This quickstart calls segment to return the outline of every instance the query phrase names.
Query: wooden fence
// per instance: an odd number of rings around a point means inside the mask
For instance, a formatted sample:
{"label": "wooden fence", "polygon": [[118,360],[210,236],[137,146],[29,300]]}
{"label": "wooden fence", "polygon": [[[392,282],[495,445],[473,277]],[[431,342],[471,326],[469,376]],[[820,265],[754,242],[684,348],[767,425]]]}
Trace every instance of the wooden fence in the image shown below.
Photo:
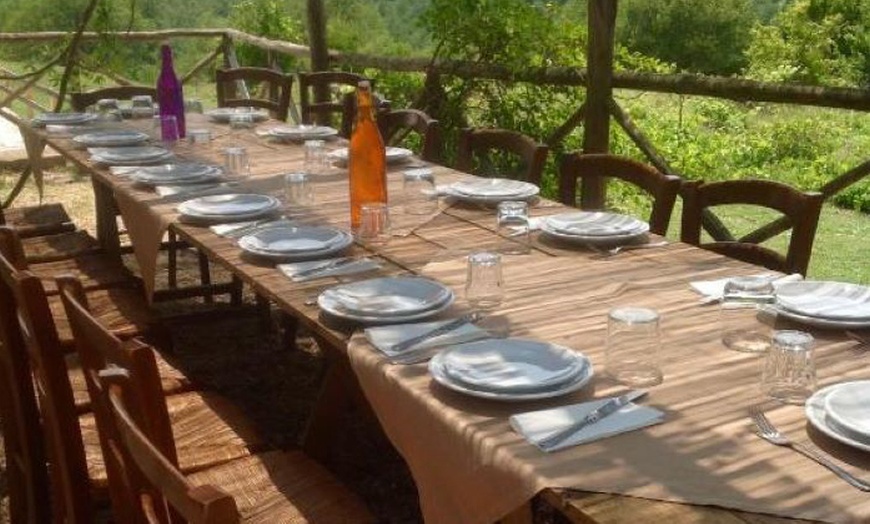
{"label": "wooden fence", "polygon": [[[228,67],[239,66],[235,48],[239,44],[247,44],[266,51],[270,62],[275,65],[278,56],[285,55],[321,62],[326,55],[332,68],[365,68],[425,75],[424,90],[418,98],[423,109],[438,119],[437,106],[426,102],[437,97],[444,78],[483,79],[508,82],[526,82],[544,86],[577,86],[587,88],[586,99],[564,123],[552,131],[545,141],[550,147],[558,146],[574,130],[583,125],[584,136],[583,149],[587,152],[606,152],[609,148],[609,125],[613,120],[630,138],[653,165],[663,172],[678,175],[613,96],[613,89],[627,89],[745,101],[768,102],[845,109],[870,112],[870,90],[777,84],[738,79],[683,74],[669,75],[613,71],[613,26],[615,18],[615,3],[604,0],[589,0],[589,49],[586,69],[567,67],[547,67],[516,70],[497,65],[443,60],[375,56],[313,49],[303,45],[267,39],[231,29],[184,29],[115,33],[110,35],[122,41],[139,42],[157,42],[169,39],[203,39],[215,42],[214,47],[181,76],[183,84],[218,61]],[[47,70],[38,75],[18,75],[0,68],[0,79],[16,85],[1,85],[0,107],[6,107],[16,99],[37,110],[49,110],[27,94],[35,90],[57,97],[58,91],[38,82]],[[870,164],[869,160],[828,181],[819,191],[829,198],[868,176]],[[60,42],[68,38],[70,34],[59,32],[0,33],[0,44]],[[790,227],[787,221],[781,218],[740,239],[759,242],[772,237]],[[735,239],[713,214],[705,216],[705,227],[716,240]],[[583,187],[582,205],[601,206],[604,198],[604,187]],[[106,36],[85,31],[79,36],[82,42],[92,41]],[[107,74],[113,82],[123,85],[133,82],[117,74]]]}

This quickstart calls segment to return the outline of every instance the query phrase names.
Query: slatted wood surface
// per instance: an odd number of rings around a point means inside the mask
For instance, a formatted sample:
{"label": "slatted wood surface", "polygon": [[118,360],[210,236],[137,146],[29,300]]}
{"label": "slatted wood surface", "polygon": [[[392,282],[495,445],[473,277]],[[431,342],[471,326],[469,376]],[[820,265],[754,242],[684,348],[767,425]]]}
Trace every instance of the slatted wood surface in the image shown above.
{"label": "slatted wood surface", "polygon": [[[681,375],[678,365],[682,355],[709,350],[717,344],[716,307],[699,308],[688,288],[688,281],[759,272],[756,268],[676,242],[664,248],[619,253],[615,258],[533,236],[533,255],[506,264],[509,298],[500,312],[509,324],[512,334],[581,346],[596,358],[601,357],[605,312],[611,305],[624,302],[656,307],[666,320],[666,333],[683,344],[665,353],[666,381],[682,380],[691,385],[694,378]],[[355,244],[349,254],[370,256],[384,263],[379,275],[419,273],[437,277],[459,291],[464,278],[461,258],[471,250],[495,246],[493,209],[458,203],[442,204],[442,212],[433,217],[401,216],[401,176],[397,168],[389,170],[390,195],[394,205],[397,236],[376,251]],[[318,292],[336,283],[360,277],[326,278],[294,284],[270,264],[245,256],[231,239],[218,237],[204,227],[175,222],[171,227],[181,236],[303,323],[346,367],[346,352],[356,326],[324,317],[312,303]],[[669,519],[679,522],[780,522],[786,519],[710,507],[671,503],[616,495],[545,489],[541,496],[575,522],[640,522]],[[177,147],[178,157],[220,162],[220,148],[242,142],[251,154],[253,177],[277,196],[281,193],[280,179],[270,177],[302,168],[302,148],[296,145],[274,143],[250,134],[230,133],[226,127],[213,126],[217,137],[210,148]],[[310,223],[325,223],[348,227],[347,177],[340,171],[317,178],[315,188],[316,207],[286,210],[294,217]],[[860,376],[867,360],[863,355],[854,355],[843,333],[818,331],[821,383],[834,382],[845,376]],[[114,177],[104,169],[91,165],[85,152],[75,149],[68,139],[41,133],[52,146],[92,174],[97,186],[106,192],[123,191],[147,201],[155,196]],[[814,466],[805,469],[806,462],[772,446],[767,455],[798,463],[814,482],[825,476]],[[742,406],[731,406],[718,422],[748,432],[747,420],[736,420]],[[442,166],[432,166],[439,185],[465,176]],[[532,210],[533,217],[565,210],[559,204],[541,200]],[[788,412],[774,421],[784,423],[789,431],[800,431],[800,417]],[[673,410],[698,408],[691,398],[674,399]],[[723,365],[756,366],[733,355],[722,356]],[[740,387],[757,388],[757,376],[747,370]],[[405,372],[411,385],[426,374],[423,368]],[[695,400],[713,405],[717,397],[714,393]],[[755,393],[739,398],[741,403],[755,398]],[[464,309],[461,301],[448,314]],[[195,120],[189,127],[211,125]],[[497,410],[503,424],[504,410]],[[842,447],[832,446],[842,455]],[[856,361],[843,361],[844,355]]]}

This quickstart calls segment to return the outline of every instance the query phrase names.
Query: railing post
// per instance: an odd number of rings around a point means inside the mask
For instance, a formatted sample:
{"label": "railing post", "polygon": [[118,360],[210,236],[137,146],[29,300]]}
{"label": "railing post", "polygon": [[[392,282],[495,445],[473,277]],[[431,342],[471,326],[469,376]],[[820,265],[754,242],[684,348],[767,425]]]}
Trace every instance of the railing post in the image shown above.
{"label": "railing post", "polygon": [[[307,10],[311,71],[325,71],[329,70],[329,53],[326,34],[326,15],[323,0],[307,0]],[[314,87],[314,101],[318,103],[325,102],[330,99],[330,95],[328,91],[328,86],[319,84]]]}
{"label": "railing post", "polygon": [[[588,28],[589,40],[587,54],[587,68],[588,72],[586,102],[583,149],[585,153],[609,153],[610,110],[609,106],[612,95],[614,32],[617,7],[617,0],[588,0]],[[594,209],[604,207],[606,188],[602,178],[588,177],[582,180],[582,196],[581,207]]]}

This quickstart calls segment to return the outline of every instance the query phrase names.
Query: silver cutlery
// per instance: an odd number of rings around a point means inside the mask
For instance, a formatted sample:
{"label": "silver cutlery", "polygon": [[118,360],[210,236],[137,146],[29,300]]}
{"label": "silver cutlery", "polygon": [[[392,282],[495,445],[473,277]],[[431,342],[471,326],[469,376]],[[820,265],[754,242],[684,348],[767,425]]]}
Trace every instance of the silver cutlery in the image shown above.
{"label": "silver cutlery", "polygon": [[343,258],[333,260],[315,267],[300,271],[294,274],[292,278],[303,278],[313,276],[334,269],[348,265],[357,261],[355,258]]}
{"label": "silver cutlery", "polygon": [[392,345],[390,350],[394,352],[403,352],[429,339],[445,334],[458,328],[466,324],[479,320],[481,314],[477,312],[473,312],[462,316],[429,331],[402,341]]}
{"label": "silver cutlery", "polygon": [[623,251],[652,248],[661,247],[668,245],[668,241],[664,240],[655,242],[640,244],[630,244],[622,245],[607,249],[598,248],[597,246],[590,246],[592,250],[606,256],[614,256]]}
{"label": "silver cutlery", "polygon": [[645,395],[646,390],[635,390],[611,399],[589,413],[585,417],[561,430],[539,441],[538,444],[543,450],[550,450],[562,443],[568,438],[588,426],[596,423],[606,417],[616,412],[629,403]]}
{"label": "silver cutlery", "polygon": [[866,492],[870,491],[870,484],[854,476],[834,463],[829,459],[807,446],[791,440],[774,427],[761,409],[757,406],[753,406],[750,410],[750,415],[757,428],[757,433],[760,437],[774,445],[787,447],[811,459],[830,470],[847,483],[860,490]]}

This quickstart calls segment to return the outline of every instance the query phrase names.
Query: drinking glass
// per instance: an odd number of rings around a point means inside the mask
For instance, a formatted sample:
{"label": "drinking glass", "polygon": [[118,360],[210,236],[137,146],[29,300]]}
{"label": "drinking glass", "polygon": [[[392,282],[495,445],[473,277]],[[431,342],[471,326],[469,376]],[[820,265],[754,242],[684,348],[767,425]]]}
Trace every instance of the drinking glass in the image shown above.
{"label": "drinking glass", "polygon": [[723,345],[732,350],[757,353],[767,351],[770,346],[770,328],[758,320],[758,307],[763,304],[771,302],[774,296],[774,289],[770,279],[762,277],[740,277],[731,279],[726,283],[721,302],[720,311],[721,338]]}
{"label": "drinking glass", "polygon": [[154,104],[151,95],[137,95],[132,97],[131,98],[132,107],[131,110],[131,114],[132,118],[150,118],[155,115]]}
{"label": "drinking glass", "polygon": [[501,256],[497,253],[481,251],[469,254],[467,264],[467,275],[465,289],[465,297],[471,307],[477,310],[489,310],[497,308],[502,302],[505,294],[501,260]]}
{"label": "drinking glass", "polygon": [[100,119],[106,121],[118,121],[122,120],[119,104],[117,99],[101,99],[97,101],[96,106],[97,113],[100,115]]}
{"label": "drinking glass", "polygon": [[606,344],[605,367],[608,374],[621,383],[634,387],[646,387],[660,384],[664,379],[659,363],[659,355],[661,343],[660,316],[654,309],[629,306],[615,308],[609,311]]}
{"label": "drinking glass", "polygon": [[286,204],[290,206],[308,206],[314,204],[313,186],[308,173],[290,173],[285,175],[284,180],[284,191]]}
{"label": "drinking glass", "polygon": [[360,225],[358,232],[358,238],[363,244],[378,245],[385,245],[389,240],[391,235],[389,211],[389,206],[385,203],[368,203],[362,205],[360,210],[361,214]]}
{"label": "drinking glass", "polygon": [[186,99],[184,103],[185,112],[189,114],[203,114],[203,105],[200,99],[194,98]]}
{"label": "drinking glass", "polygon": [[438,211],[438,198],[435,186],[435,180],[434,175],[430,169],[412,169],[403,172],[403,193],[405,213],[416,215],[429,215]]}
{"label": "drinking glass", "polygon": [[170,148],[176,144],[180,138],[179,133],[178,121],[175,115],[162,115],[154,118],[159,118],[160,126],[160,132],[161,140],[167,148]]}
{"label": "drinking glass", "polygon": [[235,111],[230,114],[229,120],[230,128],[235,131],[251,129],[255,124],[253,113],[249,111]]}
{"label": "drinking glass", "polygon": [[497,215],[498,251],[503,254],[528,254],[530,249],[529,207],[527,202],[521,201],[503,201],[498,204]]}
{"label": "drinking glass", "polygon": [[304,171],[309,174],[314,175],[322,174],[326,172],[328,165],[327,153],[325,147],[325,142],[322,140],[306,140],[304,143],[305,154]]}
{"label": "drinking glass", "polygon": [[225,151],[225,173],[230,176],[248,176],[250,173],[250,164],[246,149],[242,147],[228,147]]}
{"label": "drinking glass", "polygon": [[810,334],[804,332],[791,330],[774,331],[771,347],[766,357],[761,383],[762,392],[766,395],[785,403],[796,404],[802,404],[812,395],[816,388],[816,373],[813,350],[814,340]]}
{"label": "drinking glass", "polygon": [[195,128],[187,130],[187,138],[192,145],[200,147],[206,147],[210,145],[212,138],[211,130],[206,128]]}

